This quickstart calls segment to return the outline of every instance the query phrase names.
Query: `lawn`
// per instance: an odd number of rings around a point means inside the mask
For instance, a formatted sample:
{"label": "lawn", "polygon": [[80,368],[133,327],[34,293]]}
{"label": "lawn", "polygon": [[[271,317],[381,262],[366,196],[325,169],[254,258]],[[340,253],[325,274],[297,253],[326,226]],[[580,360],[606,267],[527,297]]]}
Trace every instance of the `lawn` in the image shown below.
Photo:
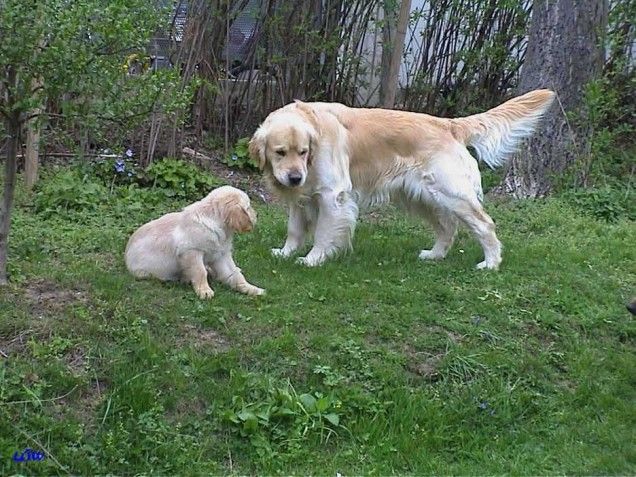
{"label": "lawn", "polygon": [[[135,280],[124,270],[123,251],[128,235],[141,224],[185,203],[143,190],[122,193],[115,190],[109,199],[74,210],[34,210],[33,199],[20,192],[10,239],[11,286],[0,295],[0,405],[0,475],[18,474],[344,474],[636,474],[636,325],[623,304],[636,292],[636,226],[626,218],[610,223],[593,218],[563,198],[530,201],[486,202],[504,246],[504,261],[498,273],[473,269],[481,259],[481,247],[467,232],[462,232],[446,261],[426,264],[416,259],[420,249],[431,247],[433,236],[424,224],[390,208],[361,216],[352,253],[313,270],[270,256],[269,249],[282,245],[286,228],[283,209],[254,200],[260,218],[255,232],[235,238],[235,258],[249,281],[268,290],[265,297],[249,298],[214,283],[215,298],[201,302],[189,286]],[[42,461],[13,462],[12,455],[29,448],[46,453]]]}

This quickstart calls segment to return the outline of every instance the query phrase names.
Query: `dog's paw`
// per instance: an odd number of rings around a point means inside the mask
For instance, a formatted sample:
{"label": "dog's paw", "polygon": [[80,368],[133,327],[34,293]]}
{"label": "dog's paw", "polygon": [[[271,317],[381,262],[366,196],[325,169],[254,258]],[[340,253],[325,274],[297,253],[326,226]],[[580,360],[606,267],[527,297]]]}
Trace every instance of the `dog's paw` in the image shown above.
{"label": "dog's paw", "polygon": [[498,270],[499,264],[497,263],[490,263],[485,260],[476,265],[476,269],[481,270],[485,269],[492,270]]}
{"label": "dog's paw", "polygon": [[274,257],[278,257],[285,258],[289,257],[293,252],[289,251],[284,248],[273,248],[272,250],[271,248],[271,253]]}
{"label": "dog's paw", "polygon": [[432,250],[427,250],[425,249],[420,251],[419,256],[418,256],[420,260],[440,260],[444,258],[444,256]]}
{"label": "dog's paw", "polygon": [[197,294],[200,299],[209,299],[213,297],[214,296],[214,292],[209,286],[207,287],[206,287],[195,290]]}
{"label": "dog's paw", "polygon": [[296,263],[300,265],[303,265],[309,267],[313,267],[320,266],[324,261],[324,259],[315,258],[307,256],[303,257],[300,257],[296,259]]}

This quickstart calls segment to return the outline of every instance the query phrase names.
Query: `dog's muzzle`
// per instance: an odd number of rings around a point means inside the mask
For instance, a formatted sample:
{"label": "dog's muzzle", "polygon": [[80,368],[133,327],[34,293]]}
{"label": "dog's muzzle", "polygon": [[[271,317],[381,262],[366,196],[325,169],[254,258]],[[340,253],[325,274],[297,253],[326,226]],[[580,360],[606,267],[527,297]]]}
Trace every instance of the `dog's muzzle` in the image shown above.
{"label": "dog's muzzle", "polygon": [[287,177],[287,180],[290,186],[293,187],[300,185],[303,179],[303,175],[299,172],[290,172]]}

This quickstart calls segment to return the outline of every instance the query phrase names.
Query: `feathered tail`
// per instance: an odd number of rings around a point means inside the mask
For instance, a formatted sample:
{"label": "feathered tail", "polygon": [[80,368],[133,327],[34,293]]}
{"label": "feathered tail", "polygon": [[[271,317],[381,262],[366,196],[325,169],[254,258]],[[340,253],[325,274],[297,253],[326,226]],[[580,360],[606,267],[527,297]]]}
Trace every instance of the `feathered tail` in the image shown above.
{"label": "feathered tail", "polygon": [[520,141],[533,133],[538,121],[554,100],[555,93],[547,89],[532,91],[508,101],[486,112],[462,118],[451,119],[453,135],[463,144],[472,146],[477,152],[479,158],[492,168],[503,165],[511,153],[515,152]]}

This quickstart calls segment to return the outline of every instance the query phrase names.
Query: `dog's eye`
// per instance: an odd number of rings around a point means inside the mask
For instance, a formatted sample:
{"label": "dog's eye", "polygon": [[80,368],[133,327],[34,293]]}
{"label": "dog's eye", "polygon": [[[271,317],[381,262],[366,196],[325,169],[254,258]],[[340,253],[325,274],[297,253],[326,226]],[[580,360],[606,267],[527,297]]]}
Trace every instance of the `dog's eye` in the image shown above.
{"label": "dog's eye", "polygon": [[276,154],[282,157],[284,157],[286,155],[286,151],[284,150],[278,150],[277,149]]}
{"label": "dog's eye", "polygon": [[302,156],[305,156],[303,155],[307,154],[308,151],[306,149],[302,149],[304,150],[301,150],[299,154]]}

